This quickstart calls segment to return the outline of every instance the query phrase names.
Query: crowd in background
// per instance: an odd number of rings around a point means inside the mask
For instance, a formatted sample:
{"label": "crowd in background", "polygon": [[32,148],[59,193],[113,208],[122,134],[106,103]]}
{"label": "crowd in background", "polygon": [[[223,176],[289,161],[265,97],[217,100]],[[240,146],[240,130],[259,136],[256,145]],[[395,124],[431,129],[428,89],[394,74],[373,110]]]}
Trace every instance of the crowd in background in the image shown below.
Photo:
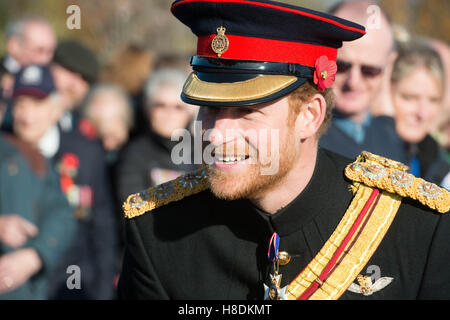
{"label": "crowd in background", "polygon": [[[183,103],[179,97],[184,82],[190,70],[188,57],[173,55],[159,56],[131,43],[115,54],[102,66],[93,51],[82,43],[72,40],[58,40],[48,20],[33,16],[12,21],[8,26],[5,45],[7,51],[0,64],[1,97],[0,114],[0,299],[115,299],[124,242],[121,205],[127,196],[176,177],[195,168],[189,164],[175,165],[171,159],[171,150],[178,141],[172,141],[171,136],[175,129],[191,129],[198,108]],[[345,44],[339,51],[337,63],[338,69],[334,86],[335,102],[332,124],[320,141],[321,146],[352,158],[365,150],[408,164],[412,173],[443,187],[450,188],[450,100],[448,81],[450,76],[450,47],[437,40],[414,37],[391,23],[387,14],[382,14],[379,28],[367,29],[367,35],[360,40]],[[358,1],[331,8],[331,14],[363,24],[367,21],[366,9],[370,2]],[[79,282],[71,272],[77,268],[81,271]]]}

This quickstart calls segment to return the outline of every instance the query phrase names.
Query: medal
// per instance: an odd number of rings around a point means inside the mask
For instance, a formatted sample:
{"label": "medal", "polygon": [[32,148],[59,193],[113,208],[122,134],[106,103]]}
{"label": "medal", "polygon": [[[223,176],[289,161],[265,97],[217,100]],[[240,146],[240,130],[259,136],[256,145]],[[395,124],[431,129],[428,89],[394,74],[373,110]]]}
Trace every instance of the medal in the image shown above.
{"label": "medal", "polygon": [[270,275],[270,286],[264,285],[265,293],[264,300],[287,300],[285,295],[287,287],[280,289],[282,275],[279,272],[279,244],[280,238],[278,234],[274,232],[270,239],[269,243],[268,254],[268,259],[273,263],[274,273]]}

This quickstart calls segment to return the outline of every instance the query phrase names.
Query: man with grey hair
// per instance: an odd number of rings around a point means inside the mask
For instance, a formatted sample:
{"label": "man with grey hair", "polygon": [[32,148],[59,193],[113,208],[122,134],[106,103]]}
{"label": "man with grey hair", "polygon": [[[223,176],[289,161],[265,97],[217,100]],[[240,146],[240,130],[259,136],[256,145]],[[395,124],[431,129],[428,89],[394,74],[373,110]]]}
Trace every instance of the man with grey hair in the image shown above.
{"label": "man with grey hair", "polygon": [[21,67],[33,64],[42,65],[48,64],[52,59],[57,43],[57,39],[53,29],[45,19],[37,16],[28,16],[12,22],[7,26],[6,37],[6,47],[7,55],[5,58],[4,63],[8,70],[13,73],[17,72]]}
{"label": "man with grey hair", "polygon": [[131,192],[136,192],[143,189],[148,185],[156,185],[174,178],[187,171],[194,169],[190,164],[175,165],[171,159],[172,148],[179,142],[171,140],[172,133],[177,129],[184,129],[188,128],[194,117],[195,110],[181,100],[179,94],[185,79],[185,72],[171,68],[163,68],[154,72],[147,83],[144,90],[145,108],[144,112],[149,126],[149,131],[133,139],[124,149],[119,158],[117,175],[119,190],[119,196],[122,200]]}
{"label": "man with grey hair", "polygon": [[[191,164],[174,164],[171,157],[173,147],[180,142],[171,140],[172,133],[177,129],[185,129],[189,127],[195,116],[195,107],[188,105],[181,100],[179,93],[184,84],[186,73],[178,69],[165,67],[155,71],[148,80],[144,89],[144,108],[143,113],[149,129],[145,132],[133,138],[130,142],[119,154],[114,180],[117,187],[117,196],[122,203],[131,192],[136,192],[150,185],[154,186],[175,178],[186,172],[192,171],[196,168]],[[121,224],[122,242],[124,242],[124,228]]]}
{"label": "man with grey hair", "polygon": [[[6,51],[6,55],[2,57],[0,62],[1,68],[5,71],[1,76],[1,88],[6,99],[10,99],[12,93],[15,74],[19,72],[21,68],[31,65],[46,65],[52,60],[57,43],[57,39],[54,31],[47,20],[38,16],[26,16],[11,22],[7,26],[5,43]],[[3,124],[6,129],[10,129],[11,113],[9,108],[5,115],[5,123]]]}
{"label": "man with grey hair", "polygon": [[126,92],[120,86],[109,84],[100,84],[93,87],[88,95],[82,111],[82,119],[79,124],[79,128],[85,135],[98,137],[102,142],[104,149],[109,153],[119,151],[124,144],[128,141],[129,133],[133,126],[134,119],[134,115],[130,100]]}

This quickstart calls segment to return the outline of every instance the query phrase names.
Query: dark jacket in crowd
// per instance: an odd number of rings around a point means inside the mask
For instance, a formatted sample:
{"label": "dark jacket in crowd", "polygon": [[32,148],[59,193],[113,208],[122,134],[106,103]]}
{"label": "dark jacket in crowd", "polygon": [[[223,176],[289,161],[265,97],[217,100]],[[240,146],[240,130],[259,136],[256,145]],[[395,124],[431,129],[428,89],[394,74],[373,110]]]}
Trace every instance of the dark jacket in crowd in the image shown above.
{"label": "dark jacket in crowd", "polygon": [[332,121],[331,125],[327,132],[320,138],[319,142],[320,146],[334,152],[353,159],[363,151],[367,151],[387,158],[405,163],[407,162],[403,144],[395,129],[395,122],[393,118],[384,116],[372,117],[370,123],[365,129],[365,135],[363,140],[360,144],[342,130]]}
{"label": "dark jacket in crowd", "polygon": [[[113,205],[103,149],[99,141],[89,141],[76,130],[69,132],[60,131],[60,145],[56,154],[52,159],[59,171],[62,188],[74,210],[75,217],[78,223],[78,232],[75,242],[59,265],[59,267],[53,275],[50,294],[52,299],[110,299],[114,297],[114,288],[113,281],[117,271],[117,230],[114,215]],[[69,265],[75,265],[79,267],[81,272],[81,289],[69,290],[66,285],[68,275],[66,271]]]}
{"label": "dark jacket in crowd", "polygon": [[[75,238],[76,230],[76,223],[73,218],[72,211],[64,195],[61,190],[58,175],[38,152],[11,137],[6,140],[5,135],[0,134],[0,214],[16,214],[36,225],[39,231],[36,237],[29,239],[22,248],[32,248],[36,250],[42,262],[43,266],[41,270],[23,285],[13,291],[0,295],[0,299],[47,299],[47,288],[50,275]],[[0,242],[0,256],[15,250]]]}
{"label": "dark jacket in crowd", "polygon": [[164,138],[151,131],[135,138],[128,144],[120,154],[117,169],[117,177],[119,190],[119,197],[123,202],[129,194],[141,191],[151,186],[154,186],[173,179],[183,173],[195,170],[195,166],[191,164],[174,164],[171,158],[172,148],[180,142],[176,141],[171,141],[171,139]]}
{"label": "dark jacket in crowd", "polygon": [[[195,170],[195,166],[191,164],[174,164],[171,158],[172,148],[179,142],[164,138],[149,130],[147,132],[134,138],[130,142],[120,153],[116,168],[116,179],[118,198],[120,202],[120,206],[126,199],[128,195],[141,191],[149,187],[154,186],[173,179],[184,173]],[[122,214],[119,221],[121,248],[124,246],[125,233]]]}
{"label": "dark jacket in crowd", "polygon": [[436,141],[428,134],[421,142],[415,145],[405,144],[405,148],[409,159],[414,156],[417,157],[420,169],[420,173],[419,176],[438,185],[441,185],[445,177],[450,171],[450,166],[445,157],[444,152]]}

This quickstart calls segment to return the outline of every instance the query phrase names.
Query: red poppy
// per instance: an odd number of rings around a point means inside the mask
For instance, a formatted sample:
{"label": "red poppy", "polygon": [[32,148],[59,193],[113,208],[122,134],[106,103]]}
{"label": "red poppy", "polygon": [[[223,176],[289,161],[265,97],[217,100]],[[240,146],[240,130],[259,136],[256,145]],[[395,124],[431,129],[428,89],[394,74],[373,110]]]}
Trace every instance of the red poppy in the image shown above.
{"label": "red poppy", "polygon": [[326,89],[331,87],[335,79],[335,75],[337,71],[337,67],[336,62],[327,58],[327,56],[322,56],[316,60],[315,65],[314,82],[317,86],[319,91],[323,91]]}
{"label": "red poppy", "polygon": [[62,191],[63,191],[66,195],[68,191],[74,184],[72,178],[66,175],[61,175],[60,179],[60,183]]}
{"label": "red poppy", "polygon": [[79,159],[75,154],[71,153],[67,153],[63,155],[61,161],[64,168],[68,170],[73,169],[77,169],[79,166]]}
{"label": "red poppy", "polygon": [[80,132],[87,138],[90,140],[93,140],[97,138],[97,132],[93,123],[86,119],[82,119],[81,121],[80,119],[79,125],[78,127]]}

